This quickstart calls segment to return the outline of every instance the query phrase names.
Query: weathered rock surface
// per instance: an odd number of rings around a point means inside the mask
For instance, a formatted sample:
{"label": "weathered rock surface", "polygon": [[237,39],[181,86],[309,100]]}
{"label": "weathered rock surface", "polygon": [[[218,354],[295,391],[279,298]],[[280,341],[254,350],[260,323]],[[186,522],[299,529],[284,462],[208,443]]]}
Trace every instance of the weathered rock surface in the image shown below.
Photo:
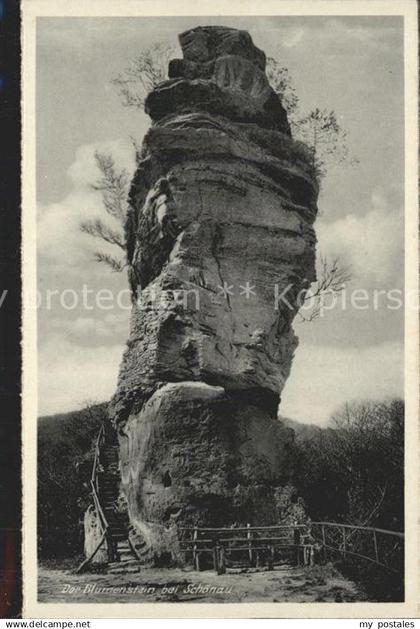
{"label": "weathered rock surface", "polygon": [[[291,138],[286,112],[264,76],[265,55],[253,45],[248,33],[217,27],[201,27],[180,35],[184,58],[170,63],[170,80],[158,85],[145,102],[154,123],[144,139],[142,152],[130,192],[130,208],[126,229],[131,284],[136,300],[133,306],[130,335],[120,372],[118,387],[112,406],[112,416],[119,429],[123,490],[127,498],[131,524],[156,556],[174,549],[173,524],[270,523],[276,520],[275,487],[285,482],[289,469],[287,452],[293,432],[276,420],[279,397],[288,376],[297,342],[291,325],[298,308],[297,294],[314,279],[315,236],[313,228],[318,190],[308,149]],[[286,301],[277,299],[285,291]]]}
{"label": "weathered rock surface", "polygon": [[153,550],[153,555],[162,556],[170,552],[173,558],[178,558],[175,527],[179,523],[192,526],[200,522],[214,527],[228,523],[252,521],[255,525],[275,523],[278,516],[275,503],[275,488],[287,480],[290,447],[292,442],[293,432],[274,419],[250,397],[226,392],[223,387],[211,386],[201,382],[169,383],[157,390],[138,412],[131,414],[120,435],[122,481],[130,508],[130,521],[140,536]]}
{"label": "weathered rock surface", "polygon": [[256,123],[263,127],[282,131],[291,135],[286,112],[268,82],[265,72],[265,54],[253,45],[250,35],[246,32],[224,27],[198,27],[180,35],[180,42],[184,58],[171,61],[169,65],[169,80],[163,83],[150,93],[146,100],[145,109],[155,121],[175,112],[190,111],[201,111],[216,115],[226,116],[232,121]]}
{"label": "weathered rock surface", "polygon": [[227,27],[215,26],[200,26],[182,33],[179,38],[185,61],[200,62],[204,62],[217,59],[227,54],[237,55],[252,62],[258,67],[264,71],[265,70],[266,58],[265,53],[259,49],[254,45],[251,37],[247,31]]}

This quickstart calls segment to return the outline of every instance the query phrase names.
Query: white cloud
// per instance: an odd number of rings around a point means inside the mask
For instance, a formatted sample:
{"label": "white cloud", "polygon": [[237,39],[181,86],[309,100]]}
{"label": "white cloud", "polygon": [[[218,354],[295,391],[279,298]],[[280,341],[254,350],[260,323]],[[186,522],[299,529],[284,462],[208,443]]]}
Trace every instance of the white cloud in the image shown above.
{"label": "white cloud", "polygon": [[[88,400],[102,401],[110,398],[115,391],[118,371],[124,344],[115,340],[127,338],[128,310],[105,313],[97,307],[88,307],[89,312],[85,313],[80,303],[72,318],[61,306],[56,295],[51,301],[53,308],[39,311],[40,332],[39,357],[39,414],[47,414],[75,409]],[[112,155],[118,168],[126,168],[131,176],[134,166],[134,150],[128,141],[118,140],[82,146],[76,152],[75,159],[67,171],[72,184],[71,192],[61,201],[40,207],[37,238],[39,288],[43,297],[43,307],[49,289],[72,289],[81,301],[81,284],[88,283],[91,294],[105,287],[117,296],[118,290],[127,290],[125,274],[112,274],[92,259],[96,243],[90,236],[80,233],[80,221],[104,216],[100,194],[90,187],[99,177],[94,155],[97,150]],[[101,243],[99,248],[106,251],[106,245]]]}
{"label": "white cloud", "polygon": [[[108,218],[104,211],[100,194],[91,187],[98,179],[100,175],[95,159],[95,151],[112,155],[118,169],[126,168],[130,176],[134,169],[134,149],[128,141],[119,140],[81,146],[77,151],[74,162],[70,166],[67,173],[72,183],[72,190],[62,201],[38,207],[38,219],[37,240],[38,254],[46,259],[49,263],[54,262],[65,266],[67,273],[78,271],[78,267],[92,260],[92,252],[95,245],[91,236],[80,233],[80,223],[84,220],[107,217],[108,222],[112,224],[112,219]],[[106,244],[101,242],[100,248],[105,251],[112,251]]]}
{"label": "white cloud", "polygon": [[382,283],[391,280],[400,268],[400,263],[403,257],[404,217],[401,211],[389,210],[381,190],[373,191],[371,199],[372,209],[364,215],[349,214],[345,217],[331,223],[327,223],[320,220],[317,226],[319,249],[324,255],[333,256],[338,256],[351,265],[354,277],[360,281],[373,281]]}
{"label": "white cloud", "polygon": [[94,183],[100,174],[95,159],[95,152],[107,154],[112,156],[118,169],[124,169],[132,174],[135,166],[134,159],[135,149],[130,141],[123,139],[116,140],[80,146],[76,151],[75,160],[70,166],[67,173],[72,181],[75,188],[89,189],[92,183]]}
{"label": "white cloud", "polygon": [[118,370],[122,355],[123,345],[119,344],[105,347],[82,347],[67,340],[65,336],[58,334],[52,334],[48,340],[40,349],[38,357],[38,395],[39,403],[38,414],[43,415],[74,410],[81,407],[88,401],[100,402],[110,399],[116,388]]}
{"label": "white cloud", "polygon": [[403,397],[404,365],[404,353],[402,344],[395,342],[387,342],[379,345],[362,348],[348,348],[303,344],[297,349],[291,373],[284,390],[280,407],[280,414],[300,421],[322,425],[326,423],[334,411],[344,403],[356,399],[383,399],[395,396]]}
{"label": "white cloud", "polygon": [[287,29],[283,29],[283,34],[282,38],[281,45],[287,48],[295,47],[302,39],[307,30],[306,28],[302,27],[292,27]]}

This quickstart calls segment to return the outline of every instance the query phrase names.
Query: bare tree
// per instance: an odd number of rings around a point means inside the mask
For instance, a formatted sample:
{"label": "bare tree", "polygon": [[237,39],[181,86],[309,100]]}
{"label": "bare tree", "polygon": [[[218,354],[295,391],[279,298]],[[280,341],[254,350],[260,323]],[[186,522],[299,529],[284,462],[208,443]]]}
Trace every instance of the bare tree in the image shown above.
{"label": "bare tree", "polygon": [[[328,427],[311,433],[297,442],[295,483],[308,506],[312,517],[335,522],[346,522],[364,526],[376,526],[401,531],[404,513],[404,404],[402,400],[395,399],[386,401],[363,400],[347,402],[332,416]],[[348,533],[347,544],[361,541],[354,532]]]}
{"label": "bare tree", "polygon": [[321,255],[319,261],[317,272],[318,279],[312,284],[302,297],[302,306],[298,313],[299,317],[302,322],[311,322],[318,318],[321,314],[324,300],[328,297],[334,298],[343,291],[352,276],[350,267],[343,264],[338,256],[331,260],[326,257]]}
{"label": "bare tree", "polygon": [[[128,205],[127,197],[128,197],[129,178],[126,170],[117,170],[114,160],[111,155],[95,152],[95,159],[102,176],[92,185],[93,189],[101,193],[103,205],[108,223],[100,218],[83,221],[80,225],[81,231],[93,237],[101,240],[119,249],[121,254],[115,255],[99,250],[95,251],[94,256],[95,260],[107,264],[113,271],[120,272],[126,265],[126,246],[124,232],[124,226]],[[109,222],[114,223],[112,227]]]}
{"label": "bare tree", "polygon": [[287,112],[294,136],[308,146],[313,156],[313,165],[319,179],[325,176],[328,168],[332,165],[337,165],[347,162],[353,165],[358,163],[358,159],[350,157],[347,141],[347,133],[339,123],[337,119],[337,114],[332,110],[322,110],[317,108],[306,114],[302,114],[299,110],[299,99],[288,69],[280,64],[276,59],[269,57],[267,60],[266,73],[270,84],[281,100]]}
{"label": "bare tree", "polygon": [[145,97],[158,84],[167,79],[167,73],[168,63],[174,52],[174,47],[159,43],[153,45],[142,50],[133,61],[123,72],[113,79],[112,83],[117,86],[124,105],[125,106],[140,108],[144,106]]}
{"label": "bare tree", "polygon": [[[391,469],[397,476],[403,473],[404,450],[403,445],[404,417],[404,406],[402,401],[396,400],[381,402],[368,400],[347,403],[332,416],[331,424],[335,429],[337,455],[346,462],[345,468],[351,482],[348,492],[348,502],[350,511],[353,515],[353,521],[362,526],[370,525],[379,517],[384,504],[388,499],[388,494],[392,491],[393,479]],[[385,464],[389,470],[389,474],[384,474],[383,466],[379,466],[374,456],[379,449]],[[366,474],[364,464],[368,459],[372,460],[370,474]]]}
{"label": "bare tree", "polygon": [[346,161],[350,161],[352,164],[357,163],[358,159],[349,159],[349,151],[347,143],[347,133],[338,122],[336,113],[331,110],[321,110],[317,108],[308,114],[300,118],[293,122],[294,135],[303,142],[311,149],[313,157],[313,165],[319,178],[324,177],[329,166],[341,164]]}

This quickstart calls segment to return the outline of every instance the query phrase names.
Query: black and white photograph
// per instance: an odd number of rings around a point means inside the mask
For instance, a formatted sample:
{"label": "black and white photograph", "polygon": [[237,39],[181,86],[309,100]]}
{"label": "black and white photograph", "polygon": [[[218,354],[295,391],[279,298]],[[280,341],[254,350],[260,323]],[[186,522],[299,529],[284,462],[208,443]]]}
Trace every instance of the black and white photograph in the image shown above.
{"label": "black and white photograph", "polygon": [[416,580],[406,577],[417,561],[417,322],[417,202],[408,173],[407,117],[410,75],[407,54],[415,25],[415,2],[363,3],[367,8],[355,15],[350,2],[339,2],[339,11],[324,12],[319,1],[296,13],[296,3],[266,2],[244,14],[236,2],[222,11],[199,12],[206,3],[184,3],[191,11],[143,12],[144,3],[136,0],[118,15],[78,9],[79,3],[54,2],[60,10],[30,14],[37,2],[24,1],[24,63],[28,62],[26,128],[26,218],[24,223],[25,325],[33,325],[23,349],[35,370],[26,369],[27,455],[27,560],[34,566],[27,597],[45,613],[62,604],[79,609],[132,605],[171,604],[170,609],[223,609],[228,604],[270,604],[274,617],[296,608],[299,614],[363,616],[364,605],[389,604],[403,617],[417,608]]}

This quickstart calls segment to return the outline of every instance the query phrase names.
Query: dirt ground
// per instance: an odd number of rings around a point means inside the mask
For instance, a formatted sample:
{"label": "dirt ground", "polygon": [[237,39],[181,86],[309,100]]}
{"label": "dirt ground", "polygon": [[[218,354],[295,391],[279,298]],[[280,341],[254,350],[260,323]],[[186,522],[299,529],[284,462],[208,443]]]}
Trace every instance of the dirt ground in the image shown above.
{"label": "dirt ground", "polygon": [[69,570],[40,566],[38,577],[38,602],[84,603],[127,602],[219,602],[233,603],[241,602],[355,602],[367,599],[357,585],[345,578],[330,565],[307,568],[282,565],[275,567],[274,571],[262,570],[230,570],[224,575],[218,575],[213,571],[196,572],[190,569],[173,568],[167,569],[148,568],[136,573],[126,574],[98,574],[90,573],[75,575]]}

